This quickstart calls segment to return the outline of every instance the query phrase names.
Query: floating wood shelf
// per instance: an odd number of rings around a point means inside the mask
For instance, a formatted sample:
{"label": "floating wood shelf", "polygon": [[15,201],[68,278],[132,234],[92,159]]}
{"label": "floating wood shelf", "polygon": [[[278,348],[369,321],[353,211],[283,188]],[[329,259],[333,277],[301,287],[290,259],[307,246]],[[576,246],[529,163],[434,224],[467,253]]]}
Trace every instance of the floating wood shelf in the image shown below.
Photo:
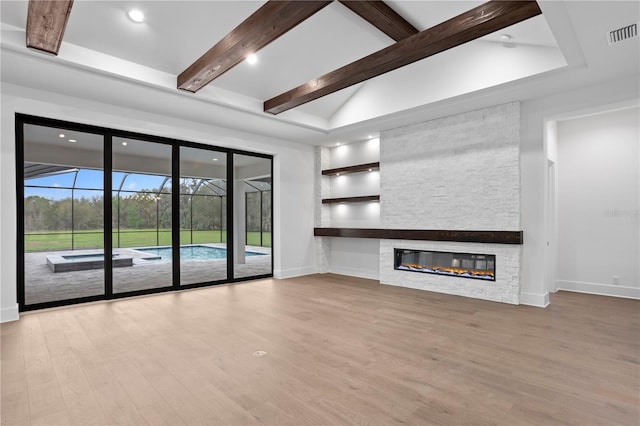
{"label": "floating wood shelf", "polygon": [[337,175],[353,173],[370,171],[379,170],[380,162],[372,162],[374,163],[369,163],[350,166],[346,167],[329,169],[322,171],[322,175],[331,176],[337,176]]}
{"label": "floating wood shelf", "polygon": [[355,228],[314,228],[314,236],[358,238],[391,239],[438,241],[467,242],[482,243],[523,244],[523,231],[478,231],[456,230],[427,230],[393,229]]}
{"label": "floating wood shelf", "polygon": [[332,198],[322,199],[322,204],[345,203],[365,202],[372,201],[379,201],[380,197],[379,195],[372,195],[368,196],[344,197],[336,198]]}

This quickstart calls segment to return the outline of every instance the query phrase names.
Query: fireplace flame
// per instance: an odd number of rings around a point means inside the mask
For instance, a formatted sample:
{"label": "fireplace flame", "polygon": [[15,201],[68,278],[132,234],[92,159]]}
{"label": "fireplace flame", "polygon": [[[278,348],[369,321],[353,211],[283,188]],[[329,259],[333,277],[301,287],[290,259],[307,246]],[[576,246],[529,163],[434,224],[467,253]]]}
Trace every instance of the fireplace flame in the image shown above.
{"label": "fireplace flame", "polygon": [[399,266],[399,269],[406,269],[414,271],[426,272],[438,274],[469,276],[477,278],[495,280],[494,272],[490,270],[483,270],[463,268],[454,267],[432,266],[427,266],[416,264],[404,263]]}

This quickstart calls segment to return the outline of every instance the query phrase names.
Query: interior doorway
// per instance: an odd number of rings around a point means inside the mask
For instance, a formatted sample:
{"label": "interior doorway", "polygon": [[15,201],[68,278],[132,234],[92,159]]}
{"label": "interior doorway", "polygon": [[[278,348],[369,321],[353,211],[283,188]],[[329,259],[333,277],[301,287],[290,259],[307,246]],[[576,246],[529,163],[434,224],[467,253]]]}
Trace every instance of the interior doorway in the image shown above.
{"label": "interior doorway", "polygon": [[637,105],[613,108],[560,118],[546,123],[545,135],[547,152],[544,189],[545,259],[545,288],[550,292],[563,290],[621,297],[640,298],[640,160],[640,110]]}

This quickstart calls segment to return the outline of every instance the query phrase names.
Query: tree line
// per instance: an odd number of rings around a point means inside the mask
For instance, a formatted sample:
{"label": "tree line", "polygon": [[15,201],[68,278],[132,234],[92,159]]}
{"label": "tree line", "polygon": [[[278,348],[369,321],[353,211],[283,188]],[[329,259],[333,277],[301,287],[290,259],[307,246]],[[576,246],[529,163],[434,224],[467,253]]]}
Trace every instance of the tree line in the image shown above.
{"label": "tree line", "polygon": [[[69,231],[94,230],[103,228],[104,218],[104,200],[103,196],[50,199],[35,194],[24,198],[24,218],[25,232]],[[171,229],[171,194],[144,190],[139,192],[112,197],[112,226],[114,230],[119,229]],[[180,194],[180,229],[207,230],[226,229],[226,196],[189,194]],[[270,191],[247,193],[246,212],[247,231],[260,231],[262,225],[262,231],[271,231],[271,198]],[[262,198],[262,211],[259,205]]]}

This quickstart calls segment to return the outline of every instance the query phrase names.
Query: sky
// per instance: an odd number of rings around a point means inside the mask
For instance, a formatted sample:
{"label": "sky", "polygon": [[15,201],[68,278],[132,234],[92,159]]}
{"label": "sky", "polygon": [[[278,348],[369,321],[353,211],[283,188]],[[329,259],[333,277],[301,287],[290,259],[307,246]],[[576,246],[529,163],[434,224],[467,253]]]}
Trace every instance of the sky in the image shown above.
{"label": "sky", "polygon": [[[30,179],[25,179],[25,197],[34,195],[38,195],[50,199],[63,199],[71,196],[71,190],[62,188],[72,188],[75,176],[75,172],[68,172],[54,175]],[[75,195],[76,197],[101,195],[103,188],[103,172],[96,170],[80,169],[76,182],[76,188],[91,189],[95,191],[85,191],[77,189]],[[131,174],[126,177],[122,190],[125,191],[139,191],[145,189],[157,189],[162,183],[165,177],[161,176],[140,174]],[[112,187],[117,190],[126,174],[122,172],[114,172],[112,179]]]}

